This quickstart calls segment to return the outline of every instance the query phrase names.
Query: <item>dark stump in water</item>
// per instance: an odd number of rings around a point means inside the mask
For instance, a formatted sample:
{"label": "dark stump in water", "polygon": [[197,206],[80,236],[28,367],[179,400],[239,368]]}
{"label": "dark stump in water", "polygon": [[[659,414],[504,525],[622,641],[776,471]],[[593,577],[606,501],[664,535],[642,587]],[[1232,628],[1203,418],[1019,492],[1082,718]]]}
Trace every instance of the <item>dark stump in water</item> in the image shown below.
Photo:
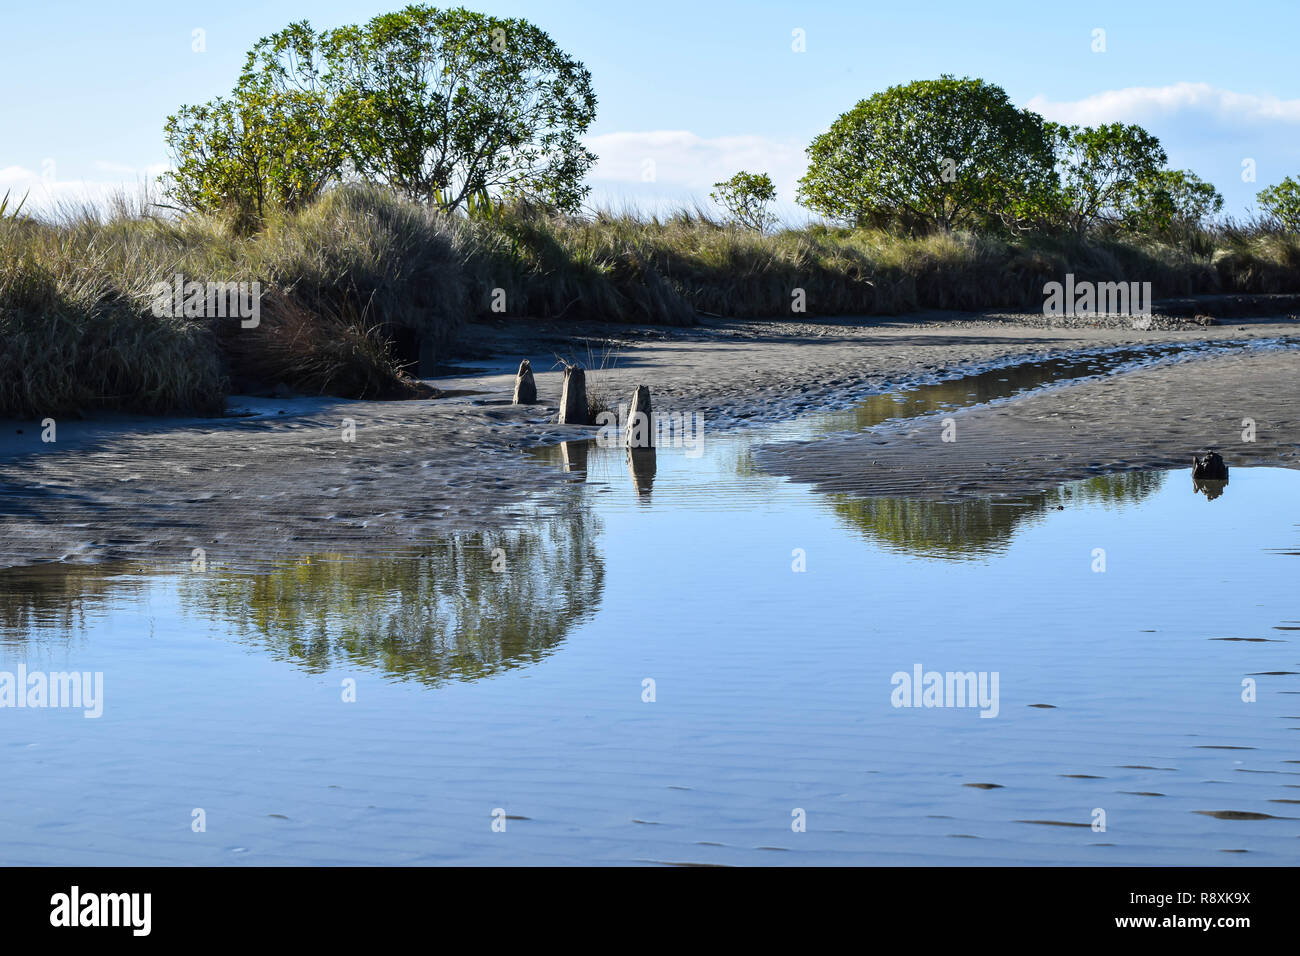
{"label": "dark stump in water", "polygon": [[1201,457],[1194,456],[1192,474],[1193,479],[1221,481],[1228,481],[1228,467],[1220,455],[1212,451]]}
{"label": "dark stump in water", "polygon": [[520,362],[513,393],[513,405],[537,404],[537,390],[530,362],[527,358]]}

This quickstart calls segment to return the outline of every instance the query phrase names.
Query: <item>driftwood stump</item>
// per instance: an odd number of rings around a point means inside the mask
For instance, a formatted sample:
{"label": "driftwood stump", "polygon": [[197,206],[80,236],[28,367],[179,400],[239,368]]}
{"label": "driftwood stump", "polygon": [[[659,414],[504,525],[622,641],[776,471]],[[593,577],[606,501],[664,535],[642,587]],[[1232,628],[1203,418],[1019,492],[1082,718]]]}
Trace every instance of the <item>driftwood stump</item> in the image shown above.
{"label": "driftwood stump", "polygon": [[585,381],[585,371],[579,366],[566,366],[564,370],[558,424],[569,424],[586,425],[590,423]]}
{"label": "driftwood stump", "polygon": [[523,359],[520,364],[515,382],[512,402],[516,405],[527,405],[537,403],[537,390],[529,359]]}
{"label": "driftwood stump", "polygon": [[1192,477],[1198,480],[1228,480],[1228,467],[1220,455],[1212,451],[1201,457],[1194,456],[1193,460]]}
{"label": "driftwood stump", "polygon": [[628,448],[639,449],[654,448],[654,428],[649,387],[642,385],[636,387],[631,399],[625,433],[625,442]]}

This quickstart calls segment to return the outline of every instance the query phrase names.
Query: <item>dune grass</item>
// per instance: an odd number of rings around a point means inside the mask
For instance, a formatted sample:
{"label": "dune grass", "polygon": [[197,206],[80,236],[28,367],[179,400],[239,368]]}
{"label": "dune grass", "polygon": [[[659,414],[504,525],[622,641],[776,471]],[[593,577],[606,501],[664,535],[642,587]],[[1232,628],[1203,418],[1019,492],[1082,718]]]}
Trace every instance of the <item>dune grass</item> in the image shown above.
{"label": "dune grass", "polygon": [[[1007,238],[958,233],[909,238],[877,230],[849,230],[817,225],[765,234],[732,228],[695,209],[664,218],[602,212],[573,218],[521,203],[450,217],[371,187],[341,187],[303,211],[272,219],[257,236],[237,236],[217,218],[164,216],[144,198],[117,201],[110,210],[68,209],[41,221],[13,211],[0,216],[0,416],[45,417],[103,408],[154,413],[219,413],[228,392],[283,385],[298,391],[356,397],[412,395],[417,357],[445,354],[475,317],[499,315],[550,320],[690,324],[698,314],[756,317],[895,314],[921,309],[1041,309],[1044,284],[1070,273],[1096,281],[1151,281],[1156,298],[1220,292],[1300,292],[1300,237],[1258,224],[1194,232],[1163,241],[1110,238],[1042,237]],[[150,289],[180,274],[188,281],[260,283],[260,323],[253,329],[227,318],[154,316]],[[807,313],[793,312],[796,290],[801,290]]]}

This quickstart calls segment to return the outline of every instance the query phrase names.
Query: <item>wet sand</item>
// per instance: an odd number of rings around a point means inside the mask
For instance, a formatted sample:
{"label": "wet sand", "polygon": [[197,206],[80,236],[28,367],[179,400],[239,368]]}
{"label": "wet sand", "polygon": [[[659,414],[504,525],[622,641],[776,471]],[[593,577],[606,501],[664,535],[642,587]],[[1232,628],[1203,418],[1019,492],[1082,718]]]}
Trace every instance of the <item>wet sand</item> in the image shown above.
{"label": "wet sand", "polygon": [[[869,394],[1018,358],[1030,359],[1085,348],[1298,334],[1296,319],[1234,320],[1231,325],[1138,331],[1128,327],[1043,327],[1041,317],[979,317],[932,314],[897,319],[712,321],[690,330],[503,322],[475,326],[467,337],[471,352],[433,383],[452,394],[440,399],[400,402],[355,402],[331,399],[232,399],[230,409],[254,414],[216,419],[111,418],[58,422],[57,442],[43,443],[38,422],[0,424],[0,566],[129,558],[188,561],[192,548],[205,548],[208,560],[246,564],[294,552],[395,552],[437,532],[509,527],[566,479],[517,453],[528,446],[595,434],[593,429],[551,425],[561,390],[557,355],[599,364],[607,347],[617,356],[614,367],[589,373],[589,387],[619,403],[639,384],[651,385],[656,411],[700,412],[709,431],[785,420],[813,410],[845,406]],[[1232,463],[1295,463],[1300,396],[1294,386],[1300,356],[1229,357],[1078,386],[959,416],[959,442],[942,445],[904,430],[763,452],[762,465],[783,474],[859,492],[941,494],[1010,490],[1022,478],[1033,485],[1100,470],[1186,462],[1192,450],[1215,442]],[[507,405],[514,369],[521,357],[532,358],[542,404],[524,409]],[[1259,443],[1241,450],[1230,441],[1246,415],[1259,421]],[[347,419],[355,423],[355,440],[343,440]]]}
{"label": "wet sand", "polygon": [[[938,499],[1043,491],[1069,480],[1112,472],[1190,466],[1193,453],[1216,449],[1231,466],[1268,465],[1300,468],[1300,351],[1228,355],[1124,373],[1099,380],[1061,386],[999,403],[958,410],[809,443],[768,445],[756,454],[757,463],[771,471],[814,484],[821,490],[859,495]],[[1254,441],[1245,441],[1247,418],[1254,421]],[[943,441],[947,422],[952,440]]]}

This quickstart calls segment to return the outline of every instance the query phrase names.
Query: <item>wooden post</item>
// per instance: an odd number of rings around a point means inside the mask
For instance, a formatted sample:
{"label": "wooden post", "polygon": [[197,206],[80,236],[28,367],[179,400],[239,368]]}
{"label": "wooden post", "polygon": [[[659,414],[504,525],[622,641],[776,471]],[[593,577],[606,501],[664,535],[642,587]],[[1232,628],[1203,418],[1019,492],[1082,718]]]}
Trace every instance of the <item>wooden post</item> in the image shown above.
{"label": "wooden post", "polygon": [[635,388],[630,404],[625,433],[625,442],[628,448],[645,449],[654,447],[654,425],[652,413],[650,393],[648,386],[640,385]]}
{"label": "wooden post", "polygon": [[589,425],[589,413],[586,392],[584,369],[579,366],[566,366],[564,372],[558,424]]}
{"label": "wooden post", "polygon": [[516,405],[528,405],[537,403],[537,390],[529,359],[523,359],[520,364],[514,387],[512,402]]}

